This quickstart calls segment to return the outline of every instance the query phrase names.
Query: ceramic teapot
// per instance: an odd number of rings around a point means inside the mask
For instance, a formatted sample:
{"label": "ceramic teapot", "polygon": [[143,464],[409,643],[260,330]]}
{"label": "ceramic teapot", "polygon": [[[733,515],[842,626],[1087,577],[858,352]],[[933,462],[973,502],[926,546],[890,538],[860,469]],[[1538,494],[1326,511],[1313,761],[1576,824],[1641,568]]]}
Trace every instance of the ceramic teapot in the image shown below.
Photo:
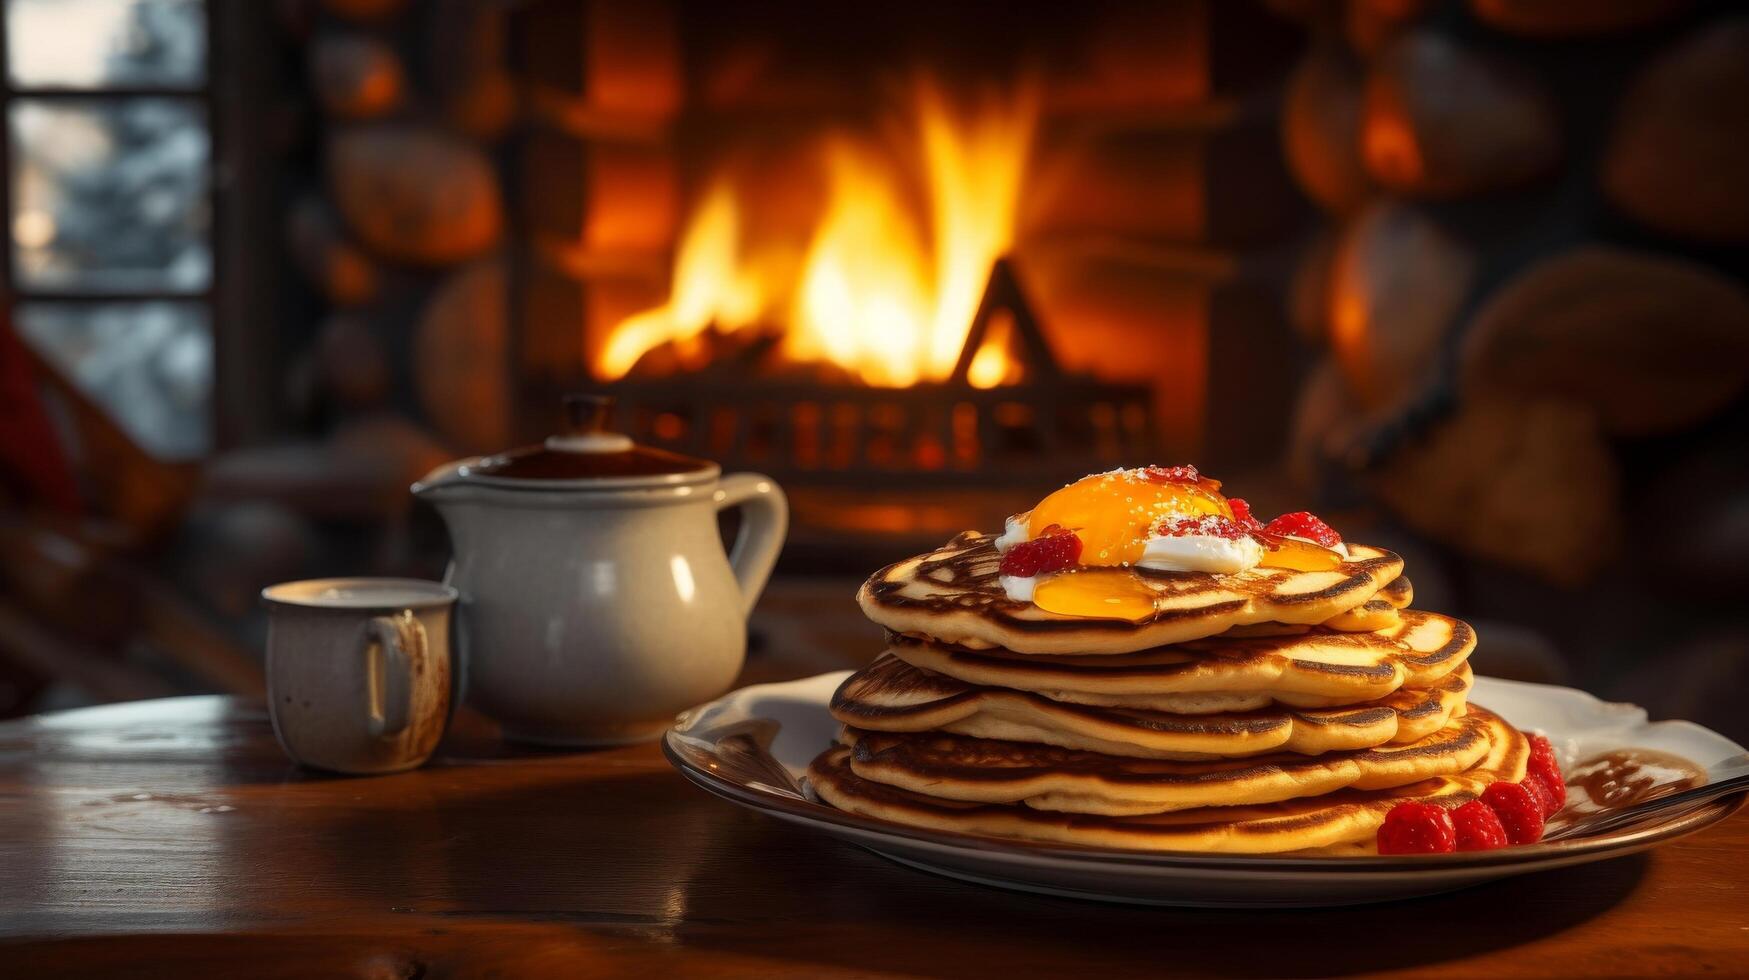
{"label": "ceramic teapot", "polygon": [[[678,712],[724,693],[745,661],[746,619],[768,578],[787,530],[788,503],[778,485],[766,476],[745,473],[722,476],[714,463],[643,446],[609,429],[610,399],[572,395],[565,400],[571,429],[540,444],[444,464],[412,486],[413,494],[434,504],[449,528],[454,556],[447,581],[461,592],[456,644],[467,700],[503,725],[507,736],[518,740],[575,745],[627,743],[657,737]],[[716,522],[719,510],[745,508],[733,550],[725,556]]]}

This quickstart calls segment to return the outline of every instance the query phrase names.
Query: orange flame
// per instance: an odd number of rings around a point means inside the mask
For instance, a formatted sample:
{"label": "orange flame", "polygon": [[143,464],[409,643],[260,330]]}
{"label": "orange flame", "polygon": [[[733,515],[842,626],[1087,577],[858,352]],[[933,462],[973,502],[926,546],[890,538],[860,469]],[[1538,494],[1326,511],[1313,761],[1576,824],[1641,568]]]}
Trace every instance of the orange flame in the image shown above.
{"label": "orange flame", "polygon": [[[727,180],[712,184],[683,233],[668,303],[625,319],[612,330],[593,368],[606,381],[624,376],[646,352],[667,343],[683,355],[711,327],[728,332],[780,320],[786,327],[779,349],[790,361],[835,364],[871,386],[903,386],[952,375],[994,261],[1013,246],[1017,209],[1038,113],[1036,87],[1022,84],[1009,97],[984,99],[969,112],[958,112],[933,82],[917,82],[914,122],[926,213],[918,214],[905,192],[910,174],[876,144],[844,133],[829,133],[820,140],[828,197],[791,276],[751,261],[758,244],[743,242],[740,206]],[[993,329],[973,360],[968,380],[980,388],[1018,381],[1020,368],[1009,358],[1004,330]]]}
{"label": "orange flame", "polygon": [[731,332],[756,322],[762,307],[761,284],[738,267],[736,257],[740,233],[740,217],[731,187],[723,181],[708,188],[695,215],[691,218],[676,257],[672,292],[666,305],[630,316],[615,327],[597,359],[597,372],[606,379],[619,378],[628,372],[645,352],[668,340],[683,345],[694,341],[711,325]]}

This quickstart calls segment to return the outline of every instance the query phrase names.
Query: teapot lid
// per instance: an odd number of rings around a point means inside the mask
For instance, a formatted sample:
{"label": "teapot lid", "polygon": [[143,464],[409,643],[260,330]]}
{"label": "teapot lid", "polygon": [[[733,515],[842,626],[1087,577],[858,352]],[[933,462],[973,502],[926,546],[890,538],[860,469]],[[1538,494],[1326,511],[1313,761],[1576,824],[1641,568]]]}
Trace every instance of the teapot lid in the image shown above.
{"label": "teapot lid", "polygon": [[630,437],[610,429],[614,401],[611,396],[592,394],[570,394],[563,397],[568,430],[548,437],[542,443],[524,446],[465,462],[455,475],[497,485],[524,485],[540,489],[558,489],[570,484],[622,488],[648,484],[668,485],[694,482],[714,477],[721,471],[715,463],[635,443]]}

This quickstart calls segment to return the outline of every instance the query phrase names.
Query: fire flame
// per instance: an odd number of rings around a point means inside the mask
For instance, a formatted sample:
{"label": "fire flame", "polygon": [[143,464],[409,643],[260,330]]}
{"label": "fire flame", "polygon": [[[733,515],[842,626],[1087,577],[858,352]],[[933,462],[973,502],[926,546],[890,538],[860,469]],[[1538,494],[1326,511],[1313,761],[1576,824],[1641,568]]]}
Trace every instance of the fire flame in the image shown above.
{"label": "fire flame", "polygon": [[669,340],[683,346],[694,342],[711,325],[732,332],[757,322],[763,306],[761,284],[738,266],[736,257],[740,233],[740,217],[731,186],[720,180],[707,190],[684,235],[676,257],[671,295],[666,305],[630,316],[615,326],[595,365],[600,376],[610,379],[624,376],[645,352]]}
{"label": "fire flame", "polygon": [[[699,345],[707,329],[730,332],[775,322],[785,325],[779,349],[792,362],[834,364],[871,386],[903,386],[948,378],[956,365],[994,262],[1013,245],[1017,211],[1038,113],[1037,87],[1022,84],[1006,97],[986,97],[968,111],[959,111],[936,85],[924,78],[916,84],[914,121],[926,214],[911,205],[905,169],[877,145],[845,133],[829,133],[820,142],[828,197],[791,276],[750,260],[758,250],[743,240],[740,204],[726,179],[711,184],[685,229],[675,263],[670,297],[664,305],[629,317],[613,328],[593,367],[605,381],[625,376],[645,353],[671,343],[684,361],[688,349]],[[974,357],[967,380],[984,389],[1019,380],[1020,366],[1009,357],[1005,330],[995,323]]]}

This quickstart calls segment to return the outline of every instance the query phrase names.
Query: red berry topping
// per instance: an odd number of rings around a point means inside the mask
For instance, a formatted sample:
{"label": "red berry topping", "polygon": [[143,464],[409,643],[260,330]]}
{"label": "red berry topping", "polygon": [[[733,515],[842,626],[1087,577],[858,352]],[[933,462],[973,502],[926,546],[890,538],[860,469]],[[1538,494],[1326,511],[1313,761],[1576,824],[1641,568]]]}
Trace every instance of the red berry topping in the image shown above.
{"label": "red berry topping", "polygon": [[1541,734],[1527,733],[1526,737],[1530,747],[1529,768],[1531,772],[1553,771],[1558,773],[1559,769],[1550,740]]}
{"label": "red berry topping", "polygon": [[1227,502],[1232,512],[1234,522],[1251,531],[1262,530],[1264,525],[1255,518],[1247,501],[1241,498],[1228,498]]}
{"label": "red berry topping", "polygon": [[1279,516],[1267,524],[1264,529],[1268,533],[1311,540],[1327,548],[1333,548],[1343,540],[1337,532],[1311,513],[1302,511]]}
{"label": "red berry topping", "polygon": [[1533,772],[1527,775],[1525,782],[1539,784],[1548,801],[1545,810],[1545,817],[1552,816],[1564,808],[1567,796],[1567,788],[1563,779],[1558,772]]}
{"label": "red berry topping", "polygon": [[1077,563],[1082,551],[1082,542],[1074,533],[1063,531],[1051,534],[1049,528],[1045,535],[1014,545],[1005,553],[999,567],[999,574],[1007,576],[1028,577],[1073,566]]}
{"label": "red berry topping", "polygon": [[1495,813],[1505,831],[1508,841],[1513,844],[1530,844],[1541,839],[1544,827],[1544,817],[1540,806],[1529,790],[1517,783],[1495,782],[1486,787],[1481,798]]}
{"label": "red berry topping", "polygon": [[1218,515],[1206,515],[1192,518],[1176,518],[1165,522],[1159,526],[1158,533],[1166,536],[1209,535],[1236,541],[1249,535],[1249,530],[1237,522]]}
{"label": "red berry topping", "polygon": [[1159,466],[1148,466],[1141,470],[1141,477],[1148,482],[1163,483],[1200,484],[1203,478],[1194,465],[1165,467]]}
{"label": "red berry topping", "polygon": [[1543,787],[1550,803],[1545,808],[1545,816],[1551,816],[1565,805],[1567,788],[1551,743],[1546,737],[1539,734],[1529,734],[1528,739],[1530,746],[1530,756],[1526,781],[1536,781]]}
{"label": "red berry topping", "polygon": [[1529,773],[1520,783],[1530,794],[1537,804],[1540,812],[1545,820],[1561,808],[1542,776],[1536,773]]}
{"label": "red berry topping", "polygon": [[1456,832],[1456,849],[1460,851],[1490,850],[1505,847],[1509,843],[1506,832],[1498,816],[1486,803],[1478,799],[1466,803],[1452,811],[1450,816]]}
{"label": "red berry topping", "polygon": [[1444,808],[1434,804],[1415,802],[1405,802],[1397,805],[1388,813],[1377,834],[1377,849],[1380,854],[1443,853],[1455,850],[1457,838],[1452,818]]}

